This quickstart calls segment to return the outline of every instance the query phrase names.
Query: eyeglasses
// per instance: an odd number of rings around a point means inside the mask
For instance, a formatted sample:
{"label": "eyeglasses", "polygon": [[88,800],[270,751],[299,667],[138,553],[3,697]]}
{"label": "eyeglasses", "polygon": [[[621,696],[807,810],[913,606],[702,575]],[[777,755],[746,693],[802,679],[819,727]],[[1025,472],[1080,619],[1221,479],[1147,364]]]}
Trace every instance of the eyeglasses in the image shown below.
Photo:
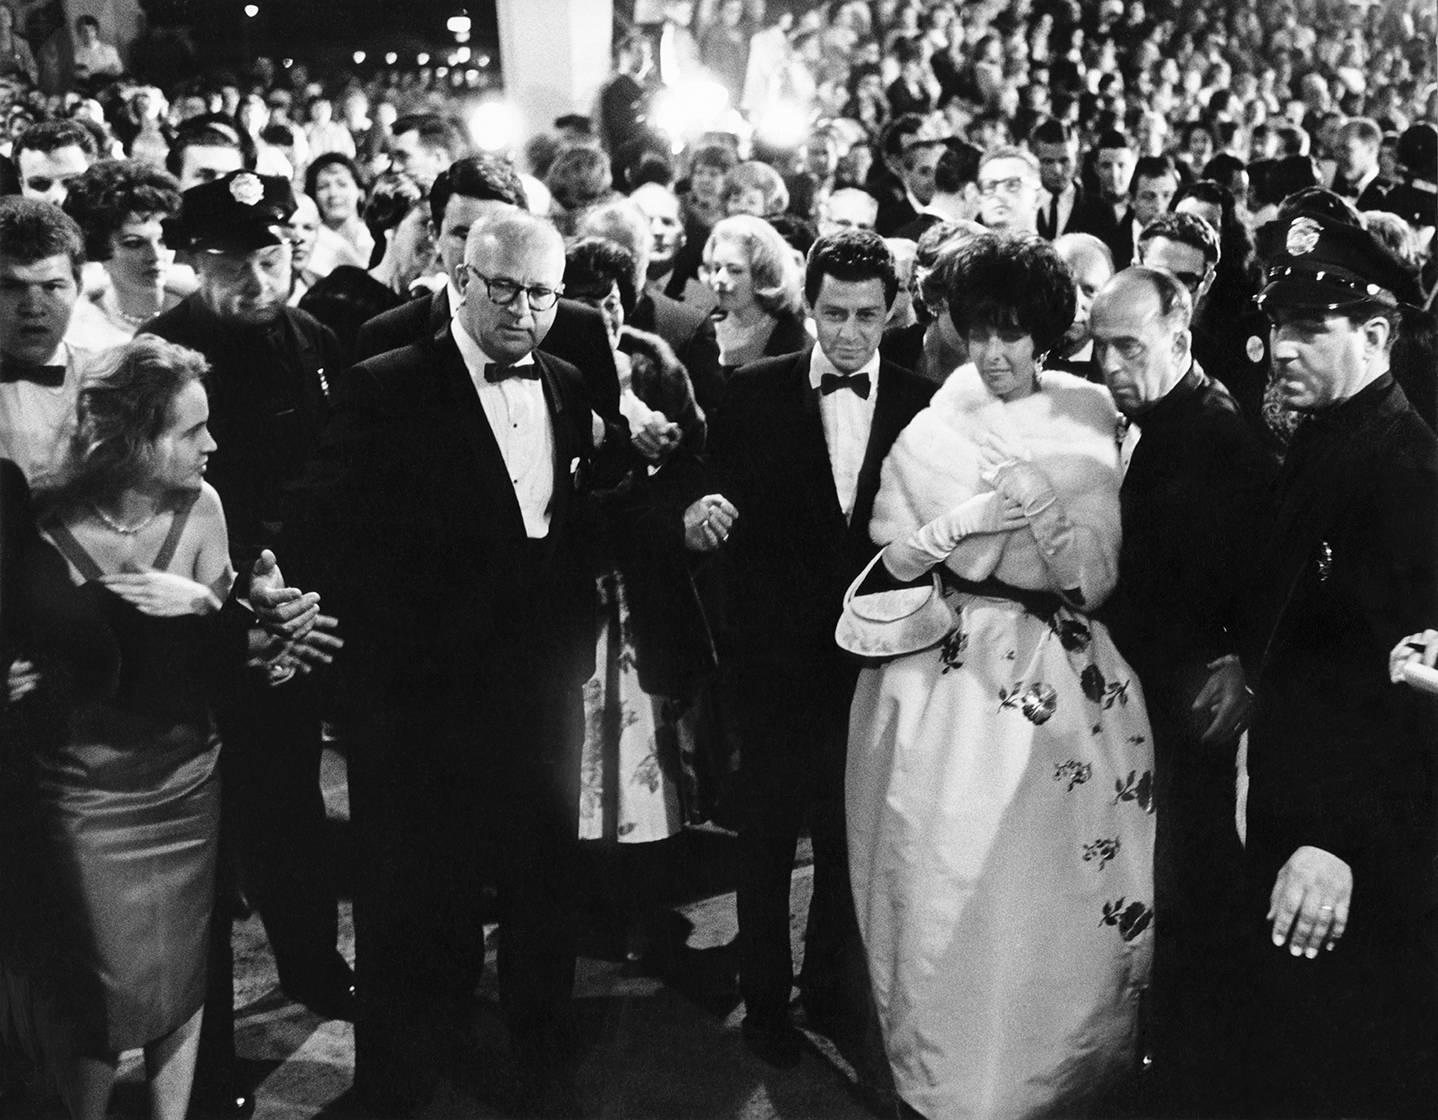
{"label": "eyeglasses", "polygon": [[1026,179],[1019,176],[1001,179],[978,182],[978,189],[981,196],[988,197],[1000,192],[1010,195],[1018,194],[1026,183]]}
{"label": "eyeglasses", "polygon": [[475,278],[483,282],[489,300],[499,306],[509,306],[517,299],[521,292],[525,293],[530,309],[537,311],[546,311],[554,307],[564,288],[562,284],[555,289],[540,285],[525,285],[507,278],[490,278],[471,265],[465,264],[463,268]]}

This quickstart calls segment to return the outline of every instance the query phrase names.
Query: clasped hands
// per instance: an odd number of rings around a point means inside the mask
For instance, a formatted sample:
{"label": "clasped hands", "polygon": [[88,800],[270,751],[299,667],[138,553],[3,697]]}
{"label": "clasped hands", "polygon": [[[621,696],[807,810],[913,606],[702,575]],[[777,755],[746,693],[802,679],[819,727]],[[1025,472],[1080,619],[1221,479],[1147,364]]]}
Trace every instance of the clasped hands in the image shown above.
{"label": "clasped hands", "polygon": [[272,641],[263,645],[260,658],[274,672],[296,671],[309,674],[314,667],[331,664],[334,655],[345,643],[336,633],[338,620],[319,611],[320,594],[286,586],[273,552],[265,549],[253,566],[249,591],[249,603]]}
{"label": "clasped hands", "polygon": [[1051,482],[1042,470],[1032,464],[1030,455],[1025,451],[1014,447],[996,433],[988,433],[980,443],[981,479],[993,488],[995,492],[1019,506],[1024,519],[1033,517],[1052,505],[1056,498]]}
{"label": "clasped hands", "polygon": [[683,514],[684,541],[687,549],[697,552],[716,552],[727,540],[739,515],[737,509],[722,494],[711,494],[703,497],[690,505]]}

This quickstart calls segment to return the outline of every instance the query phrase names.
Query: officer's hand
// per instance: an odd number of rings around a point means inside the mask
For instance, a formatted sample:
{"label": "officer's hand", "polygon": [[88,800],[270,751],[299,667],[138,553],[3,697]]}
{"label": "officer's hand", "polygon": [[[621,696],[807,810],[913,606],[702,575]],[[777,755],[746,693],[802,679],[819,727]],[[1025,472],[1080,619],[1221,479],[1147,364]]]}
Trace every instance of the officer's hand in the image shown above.
{"label": "officer's hand", "polygon": [[1304,846],[1297,849],[1279,872],[1271,896],[1267,919],[1272,921],[1272,942],[1280,948],[1287,942],[1291,955],[1315,959],[1320,949],[1333,950],[1346,929],[1353,886],[1352,870],[1346,862],[1320,848]]}

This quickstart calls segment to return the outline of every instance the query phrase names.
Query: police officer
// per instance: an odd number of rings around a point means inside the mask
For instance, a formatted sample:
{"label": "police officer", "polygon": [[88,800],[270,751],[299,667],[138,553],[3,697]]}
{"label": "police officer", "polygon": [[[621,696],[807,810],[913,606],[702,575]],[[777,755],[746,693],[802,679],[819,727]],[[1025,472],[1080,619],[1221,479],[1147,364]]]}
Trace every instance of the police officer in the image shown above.
{"label": "police officer", "polygon": [[1417,415],[1389,371],[1403,275],[1367,232],[1322,215],[1297,214],[1263,227],[1261,253],[1270,265],[1260,304],[1270,319],[1273,374],[1282,403],[1304,415],[1279,476],[1274,530],[1260,561],[1246,669],[1257,695],[1250,729],[1246,929],[1252,996],[1249,1066],[1252,1113],[1265,1116],[1430,1115],[1438,1015],[1438,951],[1435,947],[1434,764],[1438,725],[1432,704],[1387,679],[1388,651],[1411,629],[1411,619],[1438,617],[1438,441]]}
{"label": "police officer", "polygon": [[[340,348],[332,332],[306,313],[286,306],[292,282],[292,249],[287,224],[297,206],[289,181],[241,170],[186,190],[180,215],[167,229],[171,244],[191,250],[199,278],[199,290],[143,329],[199,351],[209,360],[210,426],[218,445],[207,474],[225,502],[234,569],[249,573],[264,544],[279,530],[281,490],[300,473],[327,414],[327,382],[340,369]],[[262,917],[286,994],[326,1017],[353,1017],[352,972],[337,950],[337,901],[323,857],[325,810],[319,784],[321,721],[315,688],[305,679],[275,689],[252,677],[218,706],[225,790],[222,835],[238,848],[246,888]],[[212,938],[210,997],[206,1003],[196,1101],[211,1112],[244,1116],[254,1103],[234,1079],[232,972],[229,895],[222,888]]]}

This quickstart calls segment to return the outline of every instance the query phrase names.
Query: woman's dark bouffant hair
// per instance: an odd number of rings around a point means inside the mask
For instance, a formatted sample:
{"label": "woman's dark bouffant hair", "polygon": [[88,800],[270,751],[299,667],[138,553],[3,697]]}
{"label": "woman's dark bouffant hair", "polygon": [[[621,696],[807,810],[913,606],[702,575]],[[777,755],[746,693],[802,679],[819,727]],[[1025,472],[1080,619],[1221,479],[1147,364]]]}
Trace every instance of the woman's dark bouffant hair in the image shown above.
{"label": "woman's dark bouffant hair", "polygon": [[153,468],[154,444],[168,424],[174,399],[191,381],[202,381],[209,365],[200,353],[150,334],[140,334],[118,352],[113,364],[86,379],[79,392],[76,427],[70,439],[67,456],[56,476],[42,480],[38,487],[43,507],[63,510],[88,502],[103,501],[144,480]]}
{"label": "woman's dark bouffant hair", "polygon": [[360,191],[361,201],[360,209],[362,212],[366,188],[366,180],[357,163],[343,153],[330,151],[321,154],[308,167],[305,174],[305,193],[315,198],[319,174],[330,167],[338,166],[345,168]]}
{"label": "woman's dark bouffant hair", "polygon": [[597,237],[586,237],[572,244],[567,250],[564,277],[565,294],[571,298],[603,300],[608,294],[612,285],[617,284],[626,319],[633,313],[637,298],[634,257],[628,250],[612,241]]}
{"label": "woman's dark bouffant hair", "polygon": [[181,193],[178,181],[168,173],[141,161],[127,159],[98,161],[71,181],[63,208],[83,230],[87,255],[91,260],[104,261],[112,256],[110,239],[131,215],[155,215],[167,219],[178,214],[181,206]]}
{"label": "woman's dark bouffant hair", "polygon": [[1044,356],[1061,342],[1075,315],[1075,298],[1071,274],[1050,243],[1035,236],[988,232],[971,238],[956,252],[951,268],[948,301],[950,315],[961,337],[973,329],[987,327],[1007,331],[1020,330],[1032,337],[1035,355]]}

